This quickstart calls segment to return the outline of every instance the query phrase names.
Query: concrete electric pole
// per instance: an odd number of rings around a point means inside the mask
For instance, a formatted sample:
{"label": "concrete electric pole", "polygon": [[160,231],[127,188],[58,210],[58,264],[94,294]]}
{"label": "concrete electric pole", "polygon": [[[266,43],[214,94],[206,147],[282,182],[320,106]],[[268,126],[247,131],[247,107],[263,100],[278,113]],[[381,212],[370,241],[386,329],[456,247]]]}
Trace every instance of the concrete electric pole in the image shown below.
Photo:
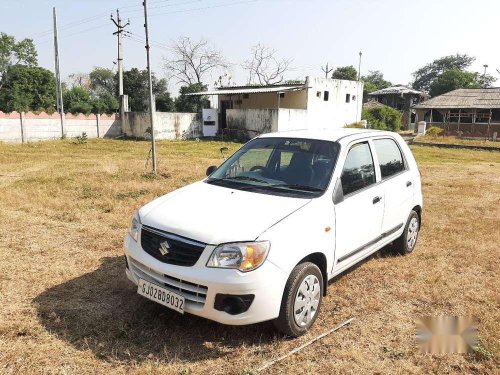
{"label": "concrete electric pole", "polygon": [[358,71],[358,75],[357,80],[360,81],[361,75],[361,65],[362,55],[362,51],[360,51],[359,54],[359,58]]}
{"label": "concrete electric pole", "polygon": [[124,107],[123,98],[124,93],[123,88],[123,59],[122,36],[123,30],[130,24],[129,20],[125,25],[122,25],[122,20],[120,16],[118,8],[116,11],[116,21],[111,13],[110,18],[117,28],[117,31],[112,34],[117,36],[117,40],[118,46],[117,50],[118,58],[117,56],[118,74],[119,97],[120,99],[120,117],[123,122]]}
{"label": "concrete electric pole", "polygon": [[325,74],[325,78],[328,78],[329,74],[333,71],[333,68],[330,68],[329,70],[329,64],[327,61],[326,67],[321,67],[322,70]]}
{"label": "concrete electric pole", "polygon": [[56,13],[56,9],[57,8],[53,7],[53,16],[54,38],[55,69],[56,83],[56,98],[57,110],[60,114],[61,128],[61,137],[64,137],[64,108],[62,91],[62,87],[60,73],[59,57],[58,42],[57,19]]}
{"label": "concrete electric pole", "polygon": [[152,76],[150,58],[149,32],[148,23],[148,13],[147,0],[144,0],[143,4],[144,8],[144,13],[145,23],[144,25],[145,29],[146,47],[148,77],[149,95],[149,108],[150,116],[151,134],[152,145],[151,147],[152,157],[153,175],[157,173],[156,153],[155,142],[155,129],[154,125],[155,121],[155,109],[153,96],[152,85]]}

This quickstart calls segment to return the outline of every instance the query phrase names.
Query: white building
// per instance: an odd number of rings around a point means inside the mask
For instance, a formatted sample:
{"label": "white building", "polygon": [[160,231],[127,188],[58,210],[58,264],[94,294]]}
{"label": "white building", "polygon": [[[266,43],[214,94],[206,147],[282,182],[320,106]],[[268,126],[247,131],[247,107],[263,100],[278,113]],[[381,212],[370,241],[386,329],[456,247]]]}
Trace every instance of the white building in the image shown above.
{"label": "white building", "polygon": [[[211,135],[218,131],[224,134],[243,131],[252,136],[265,132],[314,128],[340,128],[346,125],[360,121],[361,117],[363,90],[363,82],[322,78],[309,79],[307,76],[305,82],[297,84],[286,84],[259,86],[235,86],[221,88],[213,91],[195,93],[189,95],[207,95],[211,97],[214,109],[204,111],[204,118],[210,116],[211,120],[204,123],[204,134]],[[214,124],[213,117],[218,119]]]}

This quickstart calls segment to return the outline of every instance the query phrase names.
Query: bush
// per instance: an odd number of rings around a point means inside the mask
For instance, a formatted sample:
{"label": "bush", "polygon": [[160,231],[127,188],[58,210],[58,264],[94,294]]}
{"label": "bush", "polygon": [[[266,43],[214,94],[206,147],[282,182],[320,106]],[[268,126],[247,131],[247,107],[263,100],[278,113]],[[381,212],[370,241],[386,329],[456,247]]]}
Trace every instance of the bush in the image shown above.
{"label": "bush", "polygon": [[79,144],[86,144],[87,142],[87,137],[88,139],[86,132],[83,132],[81,135],[81,136],[76,137],[76,143]]}
{"label": "bush", "polygon": [[441,128],[434,126],[432,126],[426,130],[426,135],[433,137],[435,137],[443,134],[444,130]]}
{"label": "bush", "polygon": [[384,106],[372,108],[367,108],[363,109],[362,114],[362,119],[367,120],[370,128],[375,129],[388,130],[396,132],[400,130],[401,124],[402,113],[399,111],[390,107]]}

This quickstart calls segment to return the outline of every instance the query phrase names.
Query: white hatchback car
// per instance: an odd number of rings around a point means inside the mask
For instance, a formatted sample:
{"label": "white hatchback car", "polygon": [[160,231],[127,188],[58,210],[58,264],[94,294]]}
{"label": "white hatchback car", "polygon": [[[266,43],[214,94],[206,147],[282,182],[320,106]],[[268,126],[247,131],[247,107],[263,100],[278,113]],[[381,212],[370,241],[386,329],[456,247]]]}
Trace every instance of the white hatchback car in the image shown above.
{"label": "white hatchback car", "polygon": [[138,293],[181,313],[187,312],[225,324],[240,325],[272,320],[281,331],[291,336],[299,336],[309,329],[317,317],[329,280],[391,242],[401,254],[412,253],[416,243],[422,216],[422,199],[420,174],[411,151],[400,136],[392,132],[353,129],[309,130],[265,134],[251,140],[230,157],[219,167],[208,167],[207,178],[162,196],[140,208],[133,218],[130,230],[125,239],[126,273],[129,279],[138,286]]}

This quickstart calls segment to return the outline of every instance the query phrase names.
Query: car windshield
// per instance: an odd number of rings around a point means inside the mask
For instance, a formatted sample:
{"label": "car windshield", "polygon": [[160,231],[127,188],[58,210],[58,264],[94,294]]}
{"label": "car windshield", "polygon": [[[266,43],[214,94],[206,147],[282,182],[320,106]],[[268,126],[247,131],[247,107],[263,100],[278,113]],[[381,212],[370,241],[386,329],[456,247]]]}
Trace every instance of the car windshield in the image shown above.
{"label": "car windshield", "polygon": [[338,154],[339,146],[336,142],[320,140],[269,137],[254,139],[241,148],[219,167],[205,182],[243,190],[250,190],[269,194],[298,196],[303,197],[319,196],[327,189]]}

